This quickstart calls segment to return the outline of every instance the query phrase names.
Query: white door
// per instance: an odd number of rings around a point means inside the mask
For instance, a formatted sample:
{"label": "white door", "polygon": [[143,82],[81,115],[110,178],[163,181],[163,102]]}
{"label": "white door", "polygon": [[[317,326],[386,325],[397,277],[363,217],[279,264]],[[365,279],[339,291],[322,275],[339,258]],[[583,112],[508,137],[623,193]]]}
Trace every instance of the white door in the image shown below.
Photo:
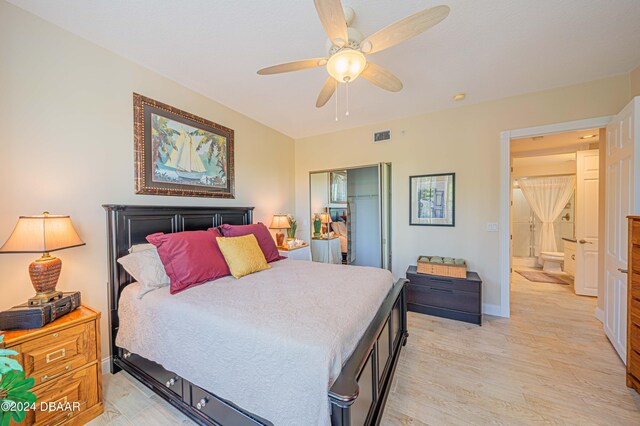
{"label": "white door", "polygon": [[627,215],[640,213],[640,197],[638,193],[640,189],[638,159],[640,155],[640,121],[638,117],[640,110],[640,97],[636,97],[621,113],[617,115],[607,127],[606,158],[605,256],[604,301],[605,312],[604,317],[604,330],[622,360],[626,363],[627,279],[626,274],[628,251]]}
{"label": "white door", "polygon": [[576,212],[575,220],[577,245],[576,252],[574,289],[577,295],[597,296],[598,292],[598,236],[599,156],[599,150],[577,151],[576,200]]}

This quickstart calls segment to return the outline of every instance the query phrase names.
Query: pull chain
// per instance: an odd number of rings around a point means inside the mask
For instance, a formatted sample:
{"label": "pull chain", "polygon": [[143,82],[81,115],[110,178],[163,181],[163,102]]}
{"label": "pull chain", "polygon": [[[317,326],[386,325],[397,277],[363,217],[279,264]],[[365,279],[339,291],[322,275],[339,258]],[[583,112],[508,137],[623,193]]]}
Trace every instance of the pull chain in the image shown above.
{"label": "pull chain", "polygon": [[337,123],[338,119],[338,94],[339,84],[336,84],[335,101],[335,120]]}
{"label": "pull chain", "polygon": [[346,88],[346,111],[345,116],[349,117],[349,80],[347,80],[345,84]]}

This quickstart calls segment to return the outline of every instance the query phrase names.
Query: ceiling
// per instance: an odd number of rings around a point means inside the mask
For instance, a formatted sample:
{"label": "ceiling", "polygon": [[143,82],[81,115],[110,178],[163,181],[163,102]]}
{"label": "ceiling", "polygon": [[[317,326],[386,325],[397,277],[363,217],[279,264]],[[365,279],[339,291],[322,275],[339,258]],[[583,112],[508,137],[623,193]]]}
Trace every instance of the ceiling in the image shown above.
{"label": "ceiling", "polygon": [[[599,129],[588,129],[578,131],[566,132],[541,136],[531,137],[516,139],[512,139],[510,149],[512,157],[526,157],[545,156],[552,153],[558,154],[563,153],[574,153],[578,150],[591,149],[595,149],[599,143]],[[585,137],[585,139],[580,138]]]}
{"label": "ceiling", "polygon": [[[326,38],[311,0],[163,0],[120,0],[98,1],[74,0],[8,0],[13,3],[63,28],[155,71],[292,137],[297,138],[469,104],[592,80],[629,71],[640,63],[640,5],[638,0],[442,0],[452,8],[447,19],[422,35],[382,52],[371,55],[369,59],[390,70],[404,82],[404,89],[398,93],[386,92],[359,78],[350,85],[350,116],[334,120],[335,107],[333,100],[322,109],[315,109],[315,100],[327,76],[323,68],[270,76],[255,75],[259,68],[279,63],[325,55]],[[342,0],[356,10],[354,25],[366,36],[394,21],[441,2],[433,0]],[[452,102],[452,95],[465,91],[468,97],[461,103]],[[341,87],[340,102],[344,106],[344,91]]]}
{"label": "ceiling", "polygon": [[533,157],[514,158],[512,163],[513,169],[536,167],[550,167],[558,165],[571,164],[575,168],[576,156],[575,152],[573,153],[569,153],[549,155]]}

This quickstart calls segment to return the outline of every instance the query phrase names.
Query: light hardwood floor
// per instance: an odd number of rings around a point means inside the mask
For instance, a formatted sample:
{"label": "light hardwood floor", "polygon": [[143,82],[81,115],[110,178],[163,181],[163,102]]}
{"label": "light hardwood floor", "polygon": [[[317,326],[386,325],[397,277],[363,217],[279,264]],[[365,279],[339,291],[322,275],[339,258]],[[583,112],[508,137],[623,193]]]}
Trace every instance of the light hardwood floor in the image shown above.
{"label": "light hardwood floor", "polygon": [[[640,425],[640,395],[625,387],[625,368],[603,333],[602,326],[594,317],[596,299],[576,296],[570,286],[530,282],[514,272],[512,287],[512,316],[510,320],[485,316],[482,327],[413,313],[409,313],[409,339],[400,360],[382,421],[382,425],[565,424]],[[188,419],[124,373],[104,376],[105,413],[90,425],[129,425],[148,424],[159,425],[192,424]]]}

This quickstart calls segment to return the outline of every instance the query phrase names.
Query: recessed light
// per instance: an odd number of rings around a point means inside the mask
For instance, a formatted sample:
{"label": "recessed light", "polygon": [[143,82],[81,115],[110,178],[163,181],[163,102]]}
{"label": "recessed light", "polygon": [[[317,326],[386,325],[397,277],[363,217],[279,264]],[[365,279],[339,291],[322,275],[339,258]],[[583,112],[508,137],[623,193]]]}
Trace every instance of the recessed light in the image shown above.
{"label": "recessed light", "polygon": [[465,93],[458,93],[453,96],[453,100],[456,101],[461,101],[465,99],[466,95]]}
{"label": "recessed light", "polygon": [[589,134],[591,135],[586,135],[579,138],[580,139],[582,140],[589,139],[593,138],[597,136],[596,134]]}

